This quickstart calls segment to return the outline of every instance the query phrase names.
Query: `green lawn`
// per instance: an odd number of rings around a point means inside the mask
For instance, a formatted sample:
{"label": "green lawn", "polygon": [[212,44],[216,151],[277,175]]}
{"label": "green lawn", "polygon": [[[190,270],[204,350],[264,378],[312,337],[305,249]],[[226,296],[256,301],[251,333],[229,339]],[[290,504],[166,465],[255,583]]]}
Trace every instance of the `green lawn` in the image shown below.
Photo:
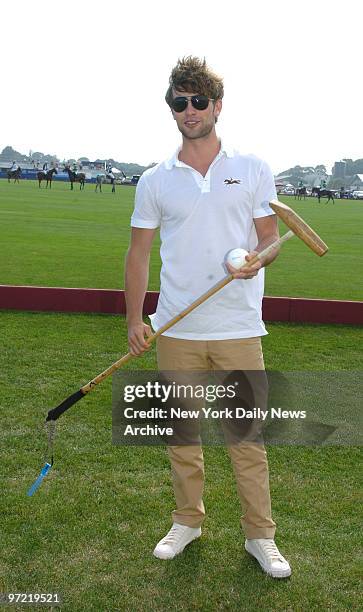
{"label": "green lawn", "polygon": [[[244,551],[239,522],[240,511],[229,461],[223,448],[205,447],[207,481],[205,495],[207,514],[202,537],[171,563],[152,558],[153,546],[170,528],[170,513],[174,506],[168,459],[164,448],[114,447],[111,442],[111,379],[106,380],[58,421],[54,467],[34,498],[25,495],[40,470],[45,452],[44,421],[47,411],[127,352],[126,327],[123,317],[100,315],[73,315],[46,313],[0,312],[1,464],[0,591],[59,592],[63,599],[62,609],[68,612],[161,611],[269,610],[287,611],[359,609],[359,498],[361,450],[355,446],[269,446],[273,514],[278,526],[276,541],[292,565],[293,575],[288,581],[275,581],[262,574],[257,564]],[[92,185],[71,194],[68,183],[54,183],[51,192],[25,181],[16,186],[0,180],[0,283],[79,287],[123,288],[123,261],[129,238],[129,220],[133,203],[134,187],[118,187],[114,196],[106,185],[103,194],[94,194]],[[330,246],[330,252],[320,260],[295,239],[289,242],[267,274],[267,294],[360,300],[362,202],[337,201],[334,207],[308,200],[301,203],[285,198],[316,230]],[[313,372],[323,382],[325,373],[351,372],[362,369],[362,330],[352,326],[274,324],[268,324],[269,335],[263,339],[266,368],[280,371]],[[127,369],[155,369],[155,350],[127,364]],[[157,242],[152,255],[150,289],[158,289],[159,258]],[[338,392],[331,410],[344,427],[345,407]],[[356,398],[360,392],[359,386],[351,391]]]}
{"label": "green lawn", "polygon": [[[25,492],[40,470],[45,449],[42,424],[47,411],[127,351],[124,318],[101,315],[66,315],[4,312],[0,314],[3,331],[0,357],[2,494],[0,500],[1,517],[0,591],[59,591],[64,601],[62,609],[69,612],[135,610],[185,611],[246,610],[358,610],[359,578],[358,556],[360,451],[357,447],[269,447],[269,455],[274,518],[278,525],[277,542],[293,566],[292,579],[277,582],[263,575],[255,562],[243,550],[243,537],[239,527],[240,511],[230,466],[224,448],[205,448],[207,484],[205,494],[207,513],[202,538],[186,549],[185,553],[172,562],[162,562],[151,555],[155,542],[168,531],[173,503],[168,460],[164,448],[114,447],[111,443],[111,379],[106,381],[58,420],[55,465],[34,498],[27,498]],[[331,371],[361,369],[361,331],[356,327],[269,324],[270,335],[264,339],[265,364],[269,369]],[[148,355],[128,364],[128,368],[156,368],[153,349]]]}
{"label": "green lawn", "polygon": [[[0,283],[52,286],[112,288],[123,288],[123,266],[125,253],[128,247],[130,230],[129,226],[135,189],[131,187],[117,187],[116,194],[111,194],[111,186],[105,186],[102,194],[94,193],[94,186],[87,184],[83,192],[69,190],[69,183],[54,182],[51,191],[39,188],[35,182],[23,180],[19,185],[8,184],[6,180],[0,180],[0,232],[1,238]],[[267,270],[266,295],[280,295],[360,300],[363,296],[359,280],[362,274],[361,241],[360,229],[363,219],[363,204],[359,201],[336,200],[336,205],[318,204],[315,198],[297,203],[294,198],[284,197],[283,201],[296,209],[299,213],[322,237],[330,247],[329,253],[321,259],[316,256],[296,237],[285,245],[278,260]],[[159,271],[158,240],[156,240],[152,254],[149,289],[159,289]]]}

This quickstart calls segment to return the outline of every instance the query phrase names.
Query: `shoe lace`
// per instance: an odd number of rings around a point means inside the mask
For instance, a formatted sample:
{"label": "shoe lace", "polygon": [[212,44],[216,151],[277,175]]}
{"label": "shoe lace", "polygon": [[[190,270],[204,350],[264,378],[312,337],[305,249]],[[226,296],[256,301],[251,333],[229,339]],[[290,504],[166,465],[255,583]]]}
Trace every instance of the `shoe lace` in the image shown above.
{"label": "shoe lace", "polygon": [[263,550],[270,559],[276,559],[280,561],[282,561],[282,557],[273,539],[263,539],[261,543]]}
{"label": "shoe lace", "polygon": [[163,544],[176,543],[180,538],[185,530],[184,526],[178,525],[174,525],[170,530],[163,540]]}

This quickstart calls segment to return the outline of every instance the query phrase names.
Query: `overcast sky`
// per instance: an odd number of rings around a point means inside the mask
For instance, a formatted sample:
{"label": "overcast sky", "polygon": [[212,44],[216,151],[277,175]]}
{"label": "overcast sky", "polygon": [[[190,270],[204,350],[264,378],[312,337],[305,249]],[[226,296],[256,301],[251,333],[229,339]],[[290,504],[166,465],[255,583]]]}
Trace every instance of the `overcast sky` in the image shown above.
{"label": "overcast sky", "polygon": [[178,57],[189,54],[206,57],[208,63],[225,79],[225,94],[222,114],[218,123],[218,133],[241,152],[252,152],[268,161],[275,173],[294,165],[332,164],[344,157],[363,158],[362,77],[363,2],[352,0],[336,3],[323,0],[225,1],[199,0],[180,2],[153,0],[132,2],[83,0],[55,2],[15,0],[1,5],[1,79],[0,148],[10,145],[26,155],[30,149],[63,157],[113,158],[120,161],[147,164],[169,157],[181,140],[164,99],[169,74]]}

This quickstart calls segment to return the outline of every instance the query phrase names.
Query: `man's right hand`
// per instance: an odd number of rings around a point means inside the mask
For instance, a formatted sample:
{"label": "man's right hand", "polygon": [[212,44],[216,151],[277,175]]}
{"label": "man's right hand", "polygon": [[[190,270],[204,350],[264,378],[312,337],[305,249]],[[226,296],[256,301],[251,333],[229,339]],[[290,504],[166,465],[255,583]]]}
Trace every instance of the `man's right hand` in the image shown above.
{"label": "man's right hand", "polygon": [[139,356],[150,348],[150,344],[145,340],[153,334],[150,326],[146,324],[142,321],[135,323],[128,323],[128,336],[129,350],[131,354],[135,356]]}

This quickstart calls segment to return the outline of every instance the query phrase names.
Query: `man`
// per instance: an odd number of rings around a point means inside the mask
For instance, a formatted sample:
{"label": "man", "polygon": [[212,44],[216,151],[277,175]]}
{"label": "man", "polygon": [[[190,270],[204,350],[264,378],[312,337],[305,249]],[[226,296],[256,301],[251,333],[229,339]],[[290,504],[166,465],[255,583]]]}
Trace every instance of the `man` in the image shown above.
{"label": "man", "polygon": [[20,167],[18,163],[14,160],[10,169],[10,172],[13,173],[14,173],[19,170]]}
{"label": "man", "polygon": [[[223,81],[209,69],[205,61],[194,57],[187,57],[179,60],[172,72],[165,98],[182,137],[182,145],[172,158],[143,173],[137,186],[130,247],[127,255],[125,280],[129,345],[132,354],[141,355],[149,346],[146,340],[152,331],[142,320],[142,307],[147,286],[150,249],[156,231],[160,226],[162,265],[160,295],[156,312],[151,318],[153,328],[157,329],[192,302],[224,275],[222,264],[226,252],[235,247],[242,247],[249,251],[248,260],[278,237],[277,220],[267,203],[276,196],[273,176],[265,163],[251,155],[244,156],[224,146],[217,137],[215,125],[222,109]],[[248,271],[236,273],[236,279],[157,339],[158,366],[162,370],[264,370],[260,336],[267,334],[261,318],[264,272],[261,268],[271,262],[277,255],[276,251],[267,258],[251,266]],[[288,577],[291,572],[290,566],[279,552],[274,541],[275,527],[271,514],[267,457],[262,443],[239,443],[228,447],[236,478],[239,497],[245,513],[241,521],[246,536],[245,547],[259,562],[264,571],[275,577]],[[172,469],[176,506],[171,531],[155,546],[154,555],[162,559],[170,559],[181,553],[187,544],[201,535],[201,527],[205,514],[203,500],[204,469],[202,448],[198,445],[176,445],[167,447]],[[227,266],[230,272],[237,271]]]}

